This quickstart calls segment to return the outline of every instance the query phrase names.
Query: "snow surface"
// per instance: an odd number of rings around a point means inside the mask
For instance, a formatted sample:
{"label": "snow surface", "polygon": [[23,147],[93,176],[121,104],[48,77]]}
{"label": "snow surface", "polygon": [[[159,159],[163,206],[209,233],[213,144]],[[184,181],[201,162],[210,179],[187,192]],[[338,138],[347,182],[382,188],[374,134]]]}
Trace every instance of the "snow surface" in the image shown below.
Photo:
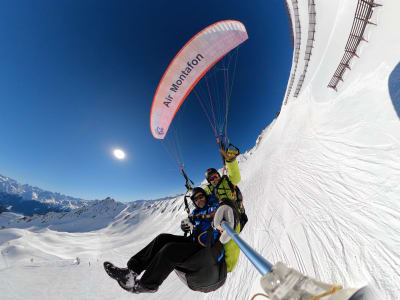
{"label": "snow surface", "polygon": [[[342,56],[354,15],[356,1],[338,0],[334,1],[316,1],[317,22],[314,48],[305,81],[298,98],[289,97],[287,106],[282,106],[280,117],[267,127],[257,140],[255,147],[238,158],[243,179],[239,185],[243,193],[249,222],[241,236],[272,263],[282,261],[291,267],[325,282],[342,284],[347,287],[358,287],[368,284],[374,292],[373,299],[400,299],[400,132],[398,91],[400,52],[399,17],[400,1],[382,1],[383,6],[374,10],[372,21],[379,25],[367,25],[365,36],[369,43],[362,42],[357,52],[360,58],[354,58],[336,92],[326,87]],[[123,290],[103,272],[102,261],[109,260],[121,266],[156,235],[162,232],[179,234],[179,223],[184,216],[182,196],[169,200],[125,205],[109,200],[98,204],[97,208],[90,206],[80,215],[70,215],[63,221],[56,215],[27,222],[8,216],[5,229],[0,230],[0,283],[1,299],[174,299],[247,299],[260,290],[259,275],[242,254],[237,267],[222,288],[211,294],[196,293],[185,287],[173,273],[155,294],[132,295]],[[294,86],[302,69],[308,22],[305,16],[307,1],[299,2],[303,34],[298,70]],[[75,228],[71,225],[76,222],[80,225]]]}

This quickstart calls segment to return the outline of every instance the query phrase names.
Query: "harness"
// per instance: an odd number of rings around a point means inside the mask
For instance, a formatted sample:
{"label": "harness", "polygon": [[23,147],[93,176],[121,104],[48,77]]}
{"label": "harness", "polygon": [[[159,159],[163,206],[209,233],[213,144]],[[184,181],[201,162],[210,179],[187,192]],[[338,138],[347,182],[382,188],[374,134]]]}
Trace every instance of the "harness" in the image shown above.
{"label": "harness", "polygon": [[[243,204],[243,197],[241,192],[237,185],[233,185],[228,176],[224,174],[218,184],[215,187],[209,183],[208,188],[218,199],[218,195],[226,195],[219,201],[223,202],[219,205],[225,204],[230,206],[237,215],[235,218],[237,217],[241,224],[240,231],[242,231],[244,227],[248,220]],[[228,190],[224,185],[223,187],[224,178],[228,184],[229,188]],[[226,191],[230,191],[232,198],[228,197],[228,195]],[[222,189],[222,193],[218,192]],[[236,223],[235,226],[236,229]]]}
{"label": "harness", "polygon": [[[195,226],[195,230],[193,232],[193,240],[197,235],[197,242],[204,247],[207,247],[206,243],[200,240],[207,233],[207,244],[209,239],[211,239],[210,242],[212,245],[213,240],[218,241],[219,235],[215,236],[214,231],[212,226],[212,222],[218,206],[215,206],[215,203],[211,203],[207,208],[208,209],[197,214],[195,209],[193,214],[188,216],[189,218]],[[204,227],[208,225],[205,229]],[[209,224],[205,224],[205,222]]]}
{"label": "harness", "polygon": [[213,218],[215,214],[215,211],[214,211],[209,214],[199,214],[193,215],[191,216],[195,219],[193,220],[198,219],[204,219]]}
{"label": "harness", "polygon": [[[232,196],[233,196],[231,200],[234,200],[234,202],[237,198],[236,192],[237,186],[232,184],[232,183],[227,175],[223,175],[221,178],[221,179],[218,184],[214,187],[213,185],[209,184],[208,187],[217,198],[218,198],[218,195],[223,195],[223,194],[227,195],[227,191],[231,192]],[[228,188],[222,185],[225,179],[228,184]],[[223,193],[218,192],[223,189]]]}

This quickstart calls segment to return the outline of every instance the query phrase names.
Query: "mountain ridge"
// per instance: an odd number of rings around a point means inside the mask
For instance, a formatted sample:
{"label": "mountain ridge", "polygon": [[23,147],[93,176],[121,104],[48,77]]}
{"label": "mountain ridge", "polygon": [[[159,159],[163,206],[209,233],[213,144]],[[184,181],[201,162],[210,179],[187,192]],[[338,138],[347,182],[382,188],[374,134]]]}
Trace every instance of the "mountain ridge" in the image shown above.
{"label": "mountain ridge", "polygon": [[82,206],[87,204],[87,200],[82,199],[69,196],[55,192],[44,190],[38,187],[32,186],[28,184],[21,184],[15,180],[9,177],[0,174],[0,192],[5,193],[11,195],[16,195],[21,197],[21,201],[36,201],[53,205],[61,209],[74,209]]}

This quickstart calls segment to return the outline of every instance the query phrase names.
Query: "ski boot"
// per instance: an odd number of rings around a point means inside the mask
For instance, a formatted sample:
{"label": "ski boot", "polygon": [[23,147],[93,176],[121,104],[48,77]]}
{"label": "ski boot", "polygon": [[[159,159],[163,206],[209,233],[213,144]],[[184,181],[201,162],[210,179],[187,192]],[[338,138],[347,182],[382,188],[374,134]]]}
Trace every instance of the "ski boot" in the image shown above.
{"label": "ski boot", "polygon": [[120,282],[124,285],[125,285],[129,284],[133,286],[138,275],[137,273],[127,268],[119,268],[114,265],[110,262],[104,262],[104,268],[107,274],[112,278],[120,283]]}
{"label": "ski boot", "polygon": [[118,282],[121,288],[131,293],[137,294],[144,293],[153,293],[157,292],[158,289],[150,289],[143,286],[138,279],[135,279],[133,283],[131,282],[133,281],[128,281],[125,285],[123,282],[119,281]]}

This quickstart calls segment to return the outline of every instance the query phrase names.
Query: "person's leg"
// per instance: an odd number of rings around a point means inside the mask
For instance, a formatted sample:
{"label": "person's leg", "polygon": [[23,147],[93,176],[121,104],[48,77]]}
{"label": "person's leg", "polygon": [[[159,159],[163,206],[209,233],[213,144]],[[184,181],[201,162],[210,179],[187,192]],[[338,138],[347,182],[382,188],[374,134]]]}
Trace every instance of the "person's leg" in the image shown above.
{"label": "person's leg", "polygon": [[160,249],[151,261],[143,275],[140,280],[140,284],[148,288],[153,289],[157,289],[168,276],[174,269],[175,267],[179,267],[184,269],[183,262],[190,257],[203,248],[203,247],[190,241],[188,242],[175,242],[169,243]]}
{"label": "person's leg", "polygon": [[127,263],[128,268],[138,274],[147,269],[150,263],[155,256],[166,244],[171,243],[191,243],[191,239],[188,237],[180,236],[169,234],[160,234],[154,239],[145,247],[132,257],[130,259]]}

